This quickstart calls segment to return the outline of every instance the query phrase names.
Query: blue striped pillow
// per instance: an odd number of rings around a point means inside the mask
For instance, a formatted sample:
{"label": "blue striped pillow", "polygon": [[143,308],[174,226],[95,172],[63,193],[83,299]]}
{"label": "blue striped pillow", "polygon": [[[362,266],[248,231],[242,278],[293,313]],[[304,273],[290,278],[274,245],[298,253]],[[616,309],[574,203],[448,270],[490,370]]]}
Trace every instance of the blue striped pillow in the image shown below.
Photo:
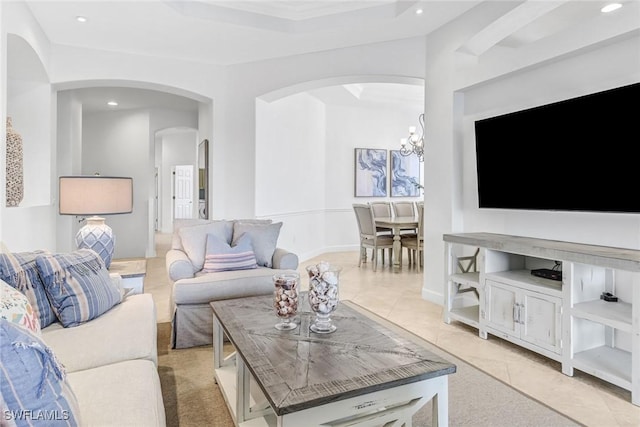
{"label": "blue striped pillow", "polygon": [[36,257],[49,253],[45,251],[34,251],[32,252],[10,253],[4,253],[0,254],[0,279],[1,279],[27,296],[29,302],[37,314],[42,329],[57,321],[56,315],[52,309],[42,280],[36,262]]}
{"label": "blue striped pillow", "polygon": [[81,249],[72,253],[43,255],[36,258],[36,262],[52,307],[58,318],[64,327],[72,327],[93,319],[101,315],[121,302],[121,295],[118,289],[112,282],[102,259],[96,252],[90,249]]}
{"label": "blue striped pillow", "polygon": [[256,257],[251,244],[251,240],[249,235],[242,236],[233,247],[228,243],[219,237],[213,234],[208,234],[207,237],[205,261],[202,271],[204,273],[237,270],[253,269],[257,267]]}
{"label": "blue striped pillow", "polygon": [[68,383],[64,368],[57,360],[51,349],[39,338],[26,329],[4,319],[0,319],[0,387],[0,395],[3,401],[1,417],[10,425],[25,426],[41,425],[70,426],[81,426],[77,399]]}

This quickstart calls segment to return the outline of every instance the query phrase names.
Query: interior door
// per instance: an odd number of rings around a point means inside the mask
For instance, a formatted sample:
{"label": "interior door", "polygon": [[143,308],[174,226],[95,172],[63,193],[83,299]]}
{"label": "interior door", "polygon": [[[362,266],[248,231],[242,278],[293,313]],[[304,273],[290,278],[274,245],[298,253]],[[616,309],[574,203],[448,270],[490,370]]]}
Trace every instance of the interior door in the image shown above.
{"label": "interior door", "polygon": [[173,197],[174,203],[174,219],[193,218],[194,209],[193,208],[194,165],[176,165],[174,169],[174,193]]}

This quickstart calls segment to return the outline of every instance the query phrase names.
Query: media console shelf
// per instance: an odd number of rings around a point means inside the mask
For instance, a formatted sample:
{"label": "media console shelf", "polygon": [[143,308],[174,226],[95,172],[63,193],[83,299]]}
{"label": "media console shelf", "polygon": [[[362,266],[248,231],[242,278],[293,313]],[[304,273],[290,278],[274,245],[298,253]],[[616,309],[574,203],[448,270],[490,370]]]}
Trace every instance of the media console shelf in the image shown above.
{"label": "media console shelf", "polygon": [[[632,404],[640,406],[640,250],[601,246],[491,233],[444,234],[446,264],[444,322],[459,321],[479,329],[479,337],[486,338],[489,333],[561,362],[563,373],[572,377],[574,368],[631,391]],[[530,270],[539,268],[562,269],[562,280],[558,281],[532,276]],[[600,298],[604,291],[618,296],[618,302],[607,302]]]}

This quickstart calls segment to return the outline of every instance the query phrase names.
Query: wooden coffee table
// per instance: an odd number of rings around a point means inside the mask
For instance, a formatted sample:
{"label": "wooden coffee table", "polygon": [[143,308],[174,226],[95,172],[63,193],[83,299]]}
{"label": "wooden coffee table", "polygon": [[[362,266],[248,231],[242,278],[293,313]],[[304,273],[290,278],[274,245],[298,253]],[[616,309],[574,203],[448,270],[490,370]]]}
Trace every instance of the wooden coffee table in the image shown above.
{"label": "wooden coffee table", "polygon": [[[432,401],[434,425],[445,426],[448,422],[448,375],[456,372],[456,366],[378,323],[342,302],[332,317],[338,328],[334,333],[321,335],[308,330],[314,314],[305,312],[299,314],[300,327],[290,331],[278,331],[274,326],[278,320],[273,312],[271,295],[212,302],[214,326],[213,339],[215,378],[222,391],[236,426],[263,426],[296,427],[361,425],[366,426],[382,425],[397,420],[399,425],[411,426],[411,417],[425,404]],[[224,358],[224,335],[236,351]]]}

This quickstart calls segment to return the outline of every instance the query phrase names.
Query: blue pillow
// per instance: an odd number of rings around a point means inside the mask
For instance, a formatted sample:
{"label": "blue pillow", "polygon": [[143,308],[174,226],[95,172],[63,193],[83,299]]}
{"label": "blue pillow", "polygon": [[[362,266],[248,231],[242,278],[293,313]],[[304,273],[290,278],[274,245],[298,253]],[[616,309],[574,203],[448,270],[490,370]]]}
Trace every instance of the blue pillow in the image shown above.
{"label": "blue pillow", "polygon": [[234,222],[232,245],[236,245],[239,239],[245,234],[249,235],[256,257],[258,265],[272,268],[272,259],[276,248],[280,230],[283,224],[282,222],[266,224],[264,223],[250,223]]}
{"label": "blue pillow", "polygon": [[72,253],[41,255],[36,258],[36,262],[52,307],[58,318],[64,327],[76,326],[93,319],[101,315],[116,305],[120,303],[122,298],[119,289],[112,282],[102,259],[96,252],[90,249],[81,249]]}
{"label": "blue pillow", "polygon": [[245,234],[239,239],[233,247],[228,243],[216,235],[212,234],[207,235],[205,260],[202,272],[204,273],[226,271],[252,269],[257,268],[256,256],[253,251],[250,236]]}
{"label": "blue pillow", "polygon": [[17,289],[27,296],[29,302],[37,314],[42,329],[58,320],[50,304],[43,281],[41,279],[38,268],[36,264],[36,258],[41,255],[49,253],[44,251],[35,251],[33,252],[11,253],[4,253],[0,254],[0,278],[11,286]]}
{"label": "blue pillow", "polygon": [[68,383],[64,368],[57,360],[51,349],[39,338],[26,329],[4,319],[0,319],[0,375],[0,389],[4,407],[1,415],[3,420],[8,421],[11,426],[13,421],[17,426],[45,425],[50,426],[81,426],[77,399]]}

